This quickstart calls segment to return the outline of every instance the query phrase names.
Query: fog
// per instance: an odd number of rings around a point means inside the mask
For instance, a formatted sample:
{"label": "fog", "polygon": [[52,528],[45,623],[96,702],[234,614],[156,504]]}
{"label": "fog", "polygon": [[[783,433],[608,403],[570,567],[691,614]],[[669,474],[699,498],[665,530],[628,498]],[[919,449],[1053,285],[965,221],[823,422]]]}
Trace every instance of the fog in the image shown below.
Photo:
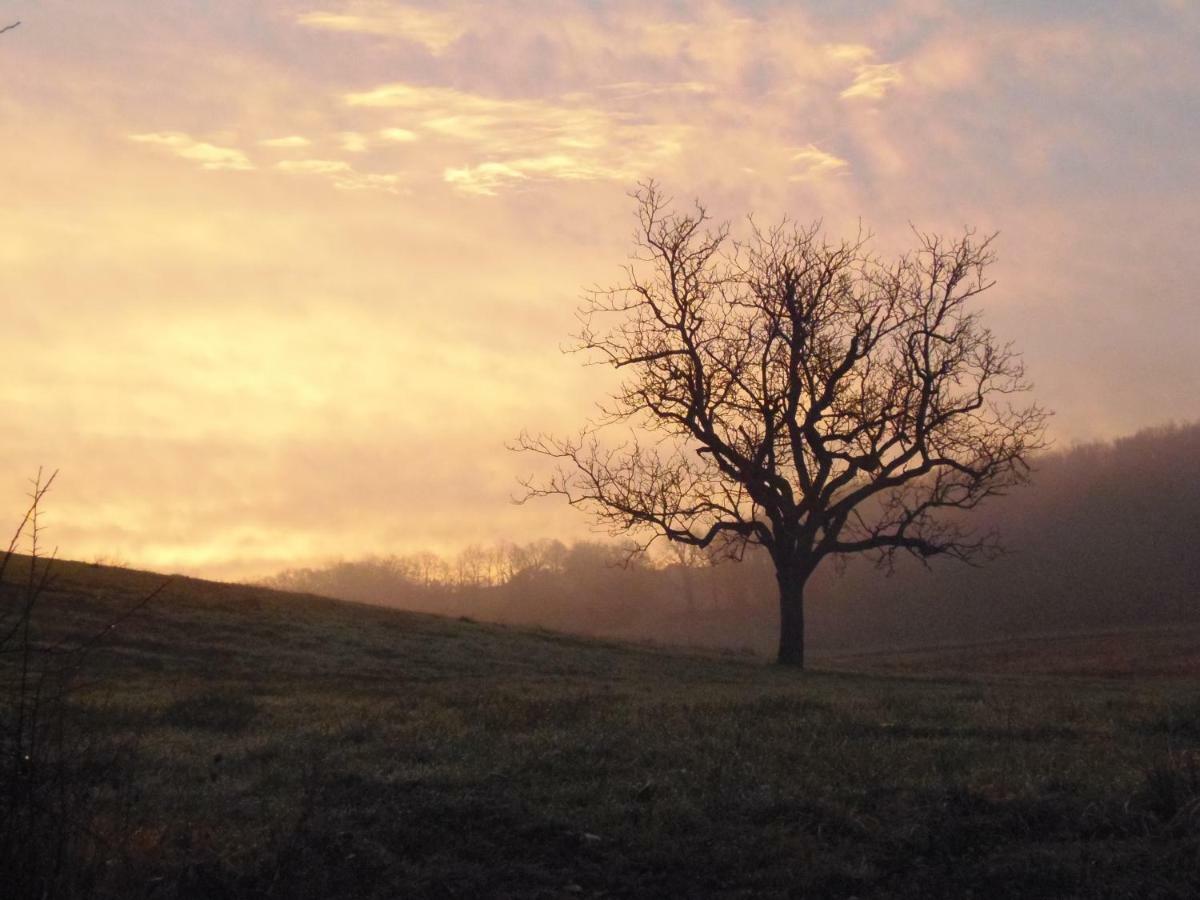
{"label": "fog", "polygon": [[[999,558],[975,568],[950,560],[897,559],[893,571],[882,570],[864,558],[825,563],[813,578],[808,601],[809,642],[813,651],[862,650],[980,641],[1013,636],[1163,625],[1200,619],[1200,571],[1194,556],[1200,541],[1200,425],[1153,428],[1112,442],[1089,444],[1043,455],[1037,462],[1032,484],[975,511],[970,521],[979,531],[997,530],[1007,551]],[[606,636],[770,653],[777,633],[775,584],[770,562],[762,552],[749,552],[741,562],[721,561],[687,547],[659,546],[646,555],[634,555],[620,543],[540,541],[471,546],[451,559],[428,553],[345,561],[321,568],[287,570],[265,581],[272,586],[422,611]]]}

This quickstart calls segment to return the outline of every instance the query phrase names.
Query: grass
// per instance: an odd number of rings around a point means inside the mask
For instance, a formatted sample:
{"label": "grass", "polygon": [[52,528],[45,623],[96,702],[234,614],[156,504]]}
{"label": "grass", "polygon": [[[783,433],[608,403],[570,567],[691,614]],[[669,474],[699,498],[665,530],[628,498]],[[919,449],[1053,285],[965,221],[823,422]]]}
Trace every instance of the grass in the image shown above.
{"label": "grass", "polygon": [[[358,606],[312,597],[178,579],[153,606],[117,627],[89,664],[94,683],[77,698],[93,732],[137,747],[121,778],[125,812],[103,812],[91,825],[113,848],[100,893],[116,897],[990,897],[1192,897],[1200,895],[1200,680],[1179,677],[1122,672],[1122,678],[1098,678],[1086,653],[1078,675],[967,674],[961,651],[825,660],[826,670],[795,674],[740,657],[676,652]],[[87,633],[158,584],[154,575],[65,562],[39,613],[42,639]],[[1040,649],[1069,669],[1052,641]]]}

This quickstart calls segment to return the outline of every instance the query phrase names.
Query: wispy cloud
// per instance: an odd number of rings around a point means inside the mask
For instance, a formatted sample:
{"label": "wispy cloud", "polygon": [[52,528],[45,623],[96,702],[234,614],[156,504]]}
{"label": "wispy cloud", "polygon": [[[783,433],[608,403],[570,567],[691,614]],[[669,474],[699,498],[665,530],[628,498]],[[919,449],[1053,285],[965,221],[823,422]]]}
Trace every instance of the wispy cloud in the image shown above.
{"label": "wispy cloud", "polygon": [[622,172],[566,154],[554,154],[545,156],[511,159],[504,162],[486,162],[475,166],[449,167],[444,171],[444,181],[466,192],[483,195],[495,195],[501,188],[532,179],[587,180],[622,177]]}
{"label": "wispy cloud", "polygon": [[356,132],[343,132],[338,135],[339,144],[343,150],[352,153],[362,153],[367,151],[369,147],[369,140],[366,135]]}
{"label": "wispy cloud", "polygon": [[395,193],[401,190],[401,178],[394,174],[360,172],[344,160],[315,159],[283,160],[275,165],[278,170],[287,174],[322,176],[327,177],[335,187],[346,190],[363,190],[372,189]]}
{"label": "wispy cloud", "polygon": [[333,183],[336,188],[351,191],[358,191],[375,190],[393,194],[409,193],[400,175],[383,173],[367,173],[352,171],[334,178]]}
{"label": "wispy cloud", "polygon": [[625,81],[612,83],[600,86],[597,90],[598,94],[626,101],[638,100],[648,98],[694,97],[713,96],[716,92],[714,86],[706,82],[692,81],[665,81],[661,82],[639,81]]}
{"label": "wispy cloud", "polygon": [[465,24],[458,16],[446,11],[399,7],[377,3],[355,3],[340,12],[312,11],[300,14],[297,18],[298,24],[315,29],[402,38],[420,43],[434,54],[442,53],[466,31]]}
{"label": "wispy cloud", "polygon": [[408,142],[423,134],[457,148],[476,159],[444,169],[444,181],[467,193],[494,194],[504,186],[535,179],[552,180],[633,179],[680,153],[687,128],[670,122],[643,122],[617,108],[605,108],[588,95],[578,94],[558,100],[494,98],[448,88],[395,83],[345,95],[346,105],[356,108],[402,111],[410,128],[381,130],[382,137]]}
{"label": "wispy cloud", "polygon": [[418,135],[409,129],[399,128],[386,128],[379,131],[379,135],[386,140],[395,143],[408,143],[418,140]]}
{"label": "wispy cloud", "polygon": [[312,142],[308,138],[293,135],[281,137],[261,140],[257,143],[264,147],[285,149],[302,148],[310,146]]}
{"label": "wispy cloud", "polygon": [[820,149],[812,144],[801,149],[792,156],[792,162],[797,169],[788,178],[792,181],[811,181],[848,170],[850,164],[845,160]]}
{"label": "wispy cloud", "polygon": [[[259,143],[272,150],[294,150],[349,170],[405,168],[405,181],[438,179],[457,192],[488,195],[537,183],[609,180],[628,183],[641,177],[701,171],[720,178],[719,158],[736,158],[739,170],[772,171],[780,178],[814,183],[838,169],[808,161],[796,176],[785,154],[817,135],[840,137],[846,126],[836,118],[839,98],[883,95],[891,68],[870,65],[877,51],[863,41],[830,41],[796,8],[770,15],[755,14],[725,0],[656,12],[622,0],[609,9],[568,4],[550,32],[523,15],[484,15],[479,7],[427,8],[366,0],[320,0],[291,19],[301,27],[346,35],[363,34],[414,39],[436,52],[434,56],[408,52],[391,66],[400,77],[310,100],[307,119],[292,119]],[[526,50],[501,58],[491,53],[497,45],[537,49],[547,77],[539,84],[529,82]],[[311,174],[312,159],[294,159],[298,165],[280,171]],[[220,124],[246,132],[247,122]],[[455,43],[469,31],[472,40]],[[340,109],[327,105],[339,97]]]}
{"label": "wispy cloud", "polygon": [[313,174],[323,175],[328,174],[336,174],[351,171],[350,165],[344,161],[319,159],[307,159],[303,160],[288,160],[277,163],[276,167],[282,171],[290,173]]}
{"label": "wispy cloud", "polygon": [[843,43],[841,44],[827,44],[824,48],[830,59],[840,62],[855,64],[864,63],[874,55],[872,48],[864,44],[858,43]]}
{"label": "wispy cloud", "polygon": [[219,146],[196,139],[183,132],[170,131],[129,135],[130,140],[164,148],[182,158],[199,164],[202,169],[211,170],[250,170],[255,167],[242,151],[235,148]]}
{"label": "wispy cloud", "polygon": [[864,64],[858,67],[856,76],[852,84],[840,93],[841,98],[850,100],[859,99],[877,100],[883,98],[894,85],[900,82],[901,76],[897,66],[889,63],[877,64]]}

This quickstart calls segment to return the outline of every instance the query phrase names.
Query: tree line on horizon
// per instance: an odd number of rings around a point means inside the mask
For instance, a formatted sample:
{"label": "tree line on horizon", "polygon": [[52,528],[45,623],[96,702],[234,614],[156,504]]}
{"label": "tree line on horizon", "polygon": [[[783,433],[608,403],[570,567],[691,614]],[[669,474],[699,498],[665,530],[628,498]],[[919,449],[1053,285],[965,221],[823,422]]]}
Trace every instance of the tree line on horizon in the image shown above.
{"label": "tree line on horizon", "polygon": [[[883,648],[974,641],[1031,634],[1173,624],[1200,619],[1200,569],[1193,560],[1200,541],[1200,423],[1153,428],[1125,438],[1046,453],[1038,458],[1031,485],[972,515],[972,527],[997,532],[1007,551],[999,558],[976,568],[931,559],[927,570],[915,560],[899,559],[888,573],[859,558],[827,563],[813,576],[811,641],[814,650]],[[778,618],[773,568],[764,554],[750,549],[740,563],[693,547],[665,544],[646,556],[630,556],[631,547],[617,542],[539,540],[470,546],[450,558],[427,553],[376,557],[287,570],[262,581],[268,586],[420,611],[613,637],[771,652]]]}

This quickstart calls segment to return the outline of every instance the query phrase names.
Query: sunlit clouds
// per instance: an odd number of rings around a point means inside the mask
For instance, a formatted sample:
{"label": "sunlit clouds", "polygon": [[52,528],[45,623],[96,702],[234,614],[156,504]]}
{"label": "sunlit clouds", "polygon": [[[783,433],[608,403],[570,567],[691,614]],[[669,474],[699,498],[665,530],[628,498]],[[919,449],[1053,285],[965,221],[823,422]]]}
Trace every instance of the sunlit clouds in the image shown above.
{"label": "sunlit clouds", "polygon": [[340,32],[350,32],[370,35],[403,38],[417,42],[435,53],[443,51],[466,31],[465,19],[447,11],[433,9],[429,10],[380,2],[367,3],[357,2],[347,5],[339,12],[312,11],[299,14],[296,19],[302,26]]}
{"label": "sunlit clouds", "polygon": [[254,168],[244,152],[235,148],[218,146],[192,137],[180,132],[158,132],[152,133],[130,135],[130,140],[162,148],[207,170],[233,170],[242,171]]}
{"label": "sunlit clouds", "polygon": [[600,397],[603,373],[563,354],[580,290],[613,282],[628,257],[634,184],[654,177],[682,203],[699,197],[719,219],[823,221],[833,239],[865,225],[885,253],[907,245],[911,229],[998,231],[997,288],[987,295],[988,324],[1018,345],[1063,443],[1200,417],[1200,304],[1195,303],[1200,121],[1200,25],[1190,5],[1099,3],[1087,13],[1061,6],[897,0],[881,4],[594,2],[401,3],[282,0],[272,4],[19,0],[10,11],[23,27],[2,36],[5,201],[0,207],[2,281],[0,511],[17,509],[25,477],[41,465],[62,470],[47,532],[67,556],[97,556],[218,575],[250,575],[335,557],[586,534],[586,523],[564,508],[512,506],[510,498],[527,463],[503,448],[520,429],[571,429]]}
{"label": "sunlit clouds", "polygon": [[335,187],[347,190],[362,190],[371,189],[394,193],[402,189],[401,177],[395,174],[358,172],[350,163],[343,160],[317,159],[288,159],[276,163],[275,168],[283,173],[327,177]]}
{"label": "sunlit clouds", "polygon": [[366,152],[370,145],[369,139],[366,135],[355,132],[342,132],[338,137],[338,145],[345,151],[349,153],[356,154]]}
{"label": "sunlit clouds", "polygon": [[359,172],[348,162],[341,160],[311,159],[280,160],[275,167],[279,171],[292,174],[327,177],[334,187],[345,190],[378,190],[390,193],[397,193],[404,189],[400,176],[393,174],[369,173]]}
{"label": "sunlit clouds", "polygon": [[[242,151],[214,146],[172,148],[181,155],[215,154],[201,164],[325,175],[335,187],[355,186],[389,191],[434,179],[463,194],[489,196],[551,182],[609,181],[626,187],[638,180],[684,169],[719,170],[732,158],[745,172],[777,169],[789,143],[800,147],[785,178],[817,188],[817,181],[850,165],[827,144],[847,127],[838,101],[882,101],[900,78],[896,65],[876,63],[877,51],[862,42],[826,41],[798,10],[756,16],[714,2],[671,14],[634,5],[599,10],[580,5],[556,17],[549,31],[518,11],[485,15],[472,7],[427,9],[383,3],[351,3],[339,8],[297,12],[293,25],[324,33],[323,42],[371,40],[382,60],[401,53],[398,70],[411,69],[416,78],[378,82],[339,92],[333,82],[304,100],[311,122],[337,124],[325,134],[258,136],[248,143],[267,150],[320,150],[303,159],[291,158],[263,165]],[[532,90],[520,88],[519,70],[531,65],[561,70],[564,77],[547,76]],[[400,46],[413,41],[433,54],[423,64],[405,63]],[[499,60],[492,48],[511,43],[515,55]],[[381,157],[367,164],[349,157]],[[251,137],[227,127],[228,134]]]}
{"label": "sunlit clouds", "polygon": [[853,83],[840,93],[841,98],[849,100],[859,99],[878,100],[884,97],[890,88],[901,80],[897,67],[890,64],[865,64],[858,67]]}
{"label": "sunlit clouds", "polygon": [[304,159],[306,160],[287,160],[277,163],[277,168],[285,172],[333,175],[340,175],[352,170],[347,162],[337,160]]}
{"label": "sunlit clouds", "polygon": [[[348,106],[376,110],[403,121],[404,127],[383,127],[378,133],[385,140],[407,144],[423,136],[447,145],[447,153],[465,154],[479,162],[444,168],[445,183],[469,193],[492,195],[502,188],[533,180],[592,180],[632,181],[666,167],[681,148],[685,125],[642,122],[616,104],[607,108],[596,105],[600,97],[575,97],[562,101],[500,99],[443,88],[433,88],[404,84],[387,84],[368,91],[348,94],[344,99]],[[646,96],[635,92],[632,99]]]}
{"label": "sunlit clouds", "polygon": [[418,139],[418,135],[414,132],[408,129],[400,128],[384,128],[379,131],[379,135],[386,140],[398,143],[407,143]]}
{"label": "sunlit clouds", "polygon": [[264,147],[290,149],[295,148],[303,148],[311,145],[311,141],[305,137],[294,135],[260,140],[259,144]]}
{"label": "sunlit clouds", "polygon": [[849,166],[847,162],[810,144],[793,155],[792,159],[796,166],[796,171],[788,177],[791,181],[800,181],[823,178],[844,170]]}

